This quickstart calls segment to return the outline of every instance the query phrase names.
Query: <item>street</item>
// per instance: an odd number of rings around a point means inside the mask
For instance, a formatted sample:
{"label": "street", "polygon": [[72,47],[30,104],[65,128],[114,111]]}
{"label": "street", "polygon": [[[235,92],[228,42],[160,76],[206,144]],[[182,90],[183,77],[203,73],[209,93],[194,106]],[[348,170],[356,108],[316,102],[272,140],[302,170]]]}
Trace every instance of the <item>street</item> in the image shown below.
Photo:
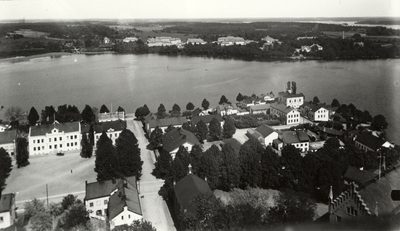
{"label": "street", "polygon": [[140,181],[138,181],[138,185],[140,198],[140,202],[142,207],[143,219],[152,222],[153,226],[159,231],[169,231],[176,230],[171,216],[166,203],[161,196],[158,195],[158,192],[165,181],[158,179],[156,179],[151,173],[154,168],[154,163],[155,159],[154,154],[150,151],[146,149],[148,142],[144,135],[144,132],[142,128],[142,123],[139,121],[131,120],[127,120],[127,128],[133,132],[138,140],[139,146],[141,150],[141,158],[143,162],[142,171],[142,175]]}

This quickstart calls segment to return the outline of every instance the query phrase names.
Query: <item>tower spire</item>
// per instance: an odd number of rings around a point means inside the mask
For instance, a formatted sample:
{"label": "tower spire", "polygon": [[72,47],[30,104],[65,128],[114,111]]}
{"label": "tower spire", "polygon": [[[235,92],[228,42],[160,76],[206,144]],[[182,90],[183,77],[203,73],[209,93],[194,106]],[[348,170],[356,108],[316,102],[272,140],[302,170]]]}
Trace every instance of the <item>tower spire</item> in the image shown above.
{"label": "tower spire", "polygon": [[333,199],[333,193],[332,186],[330,186],[329,198],[329,202],[328,209],[329,214],[332,214],[332,204],[331,206]]}

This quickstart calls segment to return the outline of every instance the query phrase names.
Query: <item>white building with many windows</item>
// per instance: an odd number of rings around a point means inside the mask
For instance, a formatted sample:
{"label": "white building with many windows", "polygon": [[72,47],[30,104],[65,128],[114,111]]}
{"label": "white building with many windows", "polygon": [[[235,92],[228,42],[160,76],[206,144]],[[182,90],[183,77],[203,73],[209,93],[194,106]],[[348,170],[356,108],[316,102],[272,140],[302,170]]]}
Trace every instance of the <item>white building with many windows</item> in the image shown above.
{"label": "white building with many windows", "polygon": [[278,102],[283,104],[289,107],[298,108],[302,105],[304,104],[304,100],[305,96],[302,93],[296,94],[285,92],[279,92],[278,95]]}
{"label": "white building with many windows", "polygon": [[313,121],[328,121],[330,112],[329,110],[325,108],[325,105],[321,104],[306,103],[301,106],[300,109],[301,114],[305,116]]}
{"label": "white building with many windows", "polygon": [[81,126],[79,122],[75,122],[65,123],[61,124],[56,121],[52,124],[34,126],[30,127],[28,139],[29,139],[29,151],[30,155],[46,154],[77,150],[81,150]]}

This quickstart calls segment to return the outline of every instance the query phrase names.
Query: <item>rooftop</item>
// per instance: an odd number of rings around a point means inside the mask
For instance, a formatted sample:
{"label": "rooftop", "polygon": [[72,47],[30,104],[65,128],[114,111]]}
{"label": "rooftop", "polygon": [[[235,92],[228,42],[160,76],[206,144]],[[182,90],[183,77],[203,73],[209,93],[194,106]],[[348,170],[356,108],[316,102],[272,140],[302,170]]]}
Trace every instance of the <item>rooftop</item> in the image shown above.
{"label": "rooftop", "polygon": [[[120,183],[121,183],[122,179],[115,179],[115,181],[111,180],[103,181],[99,181],[90,183],[86,183],[86,188],[85,192],[86,192],[85,196],[85,200],[89,200],[97,198],[105,197],[110,195],[112,191],[114,191]],[[127,177],[126,179],[130,184],[135,185],[136,185],[136,179],[133,175],[132,177]]]}
{"label": "rooftop", "polygon": [[160,119],[150,120],[149,123],[150,128],[154,128],[158,126],[159,127],[166,127],[170,125],[174,126],[177,125],[181,125],[186,122],[187,122],[187,118],[185,117],[174,117],[170,118]]}
{"label": "rooftop", "polygon": [[174,128],[174,129],[163,135],[162,139],[163,141],[163,147],[166,151],[170,152],[178,148],[182,145],[187,142],[194,145],[197,144],[201,144],[193,133],[188,131],[181,128]]}
{"label": "rooftop", "polygon": [[346,171],[345,176],[344,174],[344,179],[350,181],[350,182],[354,182],[359,185],[361,185],[373,179],[377,176],[375,173],[369,171],[361,170],[355,167],[351,166],[349,166]]}
{"label": "rooftop", "polygon": [[309,140],[309,138],[306,132],[304,131],[283,131],[281,135],[281,138],[284,143],[288,144],[304,142],[308,142]]}
{"label": "rooftop", "polygon": [[124,207],[126,206],[128,210],[132,212],[137,214],[142,215],[141,204],[140,206],[139,195],[138,191],[136,188],[136,184],[131,185],[128,181],[123,180],[118,184],[117,189],[118,191],[111,195],[108,204],[108,213],[109,219],[113,219],[115,217],[123,211],[124,211]]}
{"label": "rooftop", "polygon": [[30,127],[30,136],[43,136],[52,132],[52,131],[55,127],[58,131],[66,133],[75,132],[80,132],[80,124],[79,122],[75,122],[61,123],[56,122],[52,124],[41,125],[35,126]]}
{"label": "rooftop", "polygon": [[94,125],[94,132],[96,133],[100,133],[109,131],[110,129],[113,131],[121,131],[127,127],[126,121],[119,120],[117,121],[102,122],[99,124]]}
{"label": "rooftop", "polygon": [[274,130],[268,126],[264,124],[263,124],[261,125],[254,130],[258,132],[264,137],[264,138],[268,136],[274,132],[276,131]]}
{"label": "rooftop", "polygon": [[356,141],[372,149],[372,150],[376,150],[380,148],[386,141],[378,138],[372,135],[373,134],[366,133],[362,133],[358,135],[357,136]]}
{"label": "rooftop", "polygon": [[201,119],[205,124],[209,124],[213,118],[215,118],[220,122],[224,121],[223,120],[223,119],[220,114],[211,114],[213,115],[197,116],[193,116],[192,120],[191,120],[193,124],[197,124],[197,121],[198,123]]}
{"label": "rooftop", "polygon": [[0,132],[0,145],[3,144],[13,143],[16,138],[17,130],[12,130],[8,131]]}
{"label": "rooftop", "polygon": [[285,92],[279,92],[278,95],[285,98],[289,98],[302,97],[304,98],[305,97],[303,93],[296,94]]}
{"label": "rooftop", "polygon": [[253,105],[249,106],[253,111],[256,110],[265,110],[270,108],[270,104],[256,104],[258,105]]}
{"label": "rooftop", "polygon": [[212,195],[212,191],[207,182],[192,174],[189,174],[183,178],[178,182],[176,184],[174,188],[175,194],[181,208],[189,212],[194,213],[196,212],[196,208],[194,204],[192,203],[194,198],[200,194],[201,193],[211,193]]}
{"label": "rooftop", "polygon": [[10,211],[14,202],[15,195],[12,193],[8,193],[10,194],[5,194],[1,195],[0,200],[0,213],[5,212],[6,212]]}
{"label": "rooftop", "polygon": [[276,103],[274,103],[270,105],[270,107],[280,111],[286,114],[287,114],[293,110],[295,110],[294,108],[286,106],[287,105]]}
{"label": "rooftop", "polygon": [[306,108],[306,107],[313,112],[315,112],[322,108],[327,109],[326,106],[327,105],[321,104],[306,103],[301,106],[302,107]]}

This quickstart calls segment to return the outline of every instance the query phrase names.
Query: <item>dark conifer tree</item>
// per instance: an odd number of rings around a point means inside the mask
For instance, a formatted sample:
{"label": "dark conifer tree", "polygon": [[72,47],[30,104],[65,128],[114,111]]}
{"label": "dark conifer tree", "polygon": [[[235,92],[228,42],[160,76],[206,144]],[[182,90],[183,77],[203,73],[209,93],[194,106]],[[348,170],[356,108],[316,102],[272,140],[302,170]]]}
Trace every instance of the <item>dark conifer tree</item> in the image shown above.
{"label": "dark conifer tree", "polygon": [[215,118],[213,118],[210,122],[208,129],[209,129],[209,134],[211,138],[216,140],[220,139],[221,135],[221,125],[217,119]]}
{"label": "dark conifer tree", "polygon": [[223,134],[224,138],[232,138],[232,137],[235,133],[236,132],[236,128],[234,122],[231,118],[227,117],[223,126]]}
{"label": "dark conifer tree", "polygon": [[2,192],[5,188],[6,184],[6,180],[9,176],[12,169],[12,160],[10,156],[6,151],[4,148],[0,148],[0,197],[2,193]]}
{"label": "dark conifer tree", "polygon": [[134,134],[128,129],[124,129],[116,140],[116,149],[118,153],[118,160],[120,168],[121,173],[126,177],[131,176],[136,176],[136,179],[140,179],[142,168],[143,161],[141,161],[140,154],[140,149],[138,146],[138,141]]}
{"label": "dark conifer tree", "polygon": [[37,111],[33,106],[30,110],[28,117],[29,125],[31,126],[35,126],[36,124],[36,123],[40,118]]}
{"label": "dark conifer tree", "polygon": [[208,132],[208,128],[206,124],[205,124],[203,120],[201,120],[197,122],[195,130],[195,134],[198,139],[202,144],[207,137]]}
{"label": "dark conifer tree", "polygon": [[118,155],[117,151],[113,145],[111,140],[104,131],[97,143],[96,157],[95,164],[95,171],[97,174],[97,180],[102,181],[120,178],[123,176],[121,173],[118,161]]}
{"label": "dark conifer tree", "polygon": [[100,113],[109,113],[110,112],[109,109],[106,107],[107,106],[103,104],[100,109]]}
{"label": "dark conifer tree", "polygon": [[81,115],[81,119],[83,123],[87,124],[91,124],[95,120],[95,116],[92,109],[89,105],[85,105],[85,107],[82,112]]}
{"label": "dark conifer tree", "polygon": [[29,160],[28,143],[26,139],[27,138],[24,138],[20,137],[16,139],[16,155],[17,167],[19,168],[28,165],[29,163],[28,158]]}

